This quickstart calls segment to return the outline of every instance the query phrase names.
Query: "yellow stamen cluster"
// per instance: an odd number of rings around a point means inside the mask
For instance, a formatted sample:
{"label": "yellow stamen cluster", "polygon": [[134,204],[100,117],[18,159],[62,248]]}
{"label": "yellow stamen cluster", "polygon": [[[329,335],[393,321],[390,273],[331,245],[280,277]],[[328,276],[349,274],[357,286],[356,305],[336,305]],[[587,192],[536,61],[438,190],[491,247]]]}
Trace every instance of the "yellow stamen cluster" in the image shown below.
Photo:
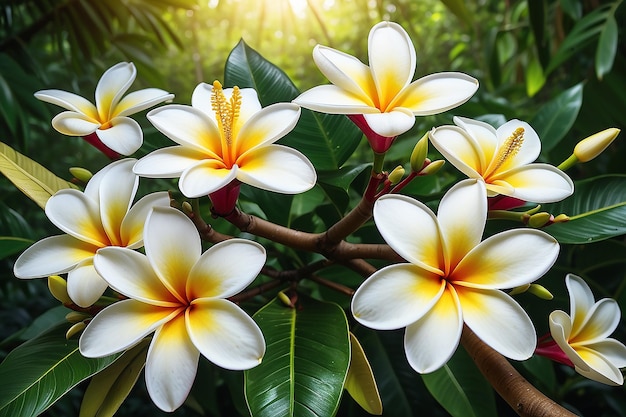
{"label": "yellow stamen cluster", "polygon": [[213,88],[211,100],[212,108],[216,115],[216,117],[220,130],[222,131],[227,144],[229,145],[232,143],[233,129],[240,112],[241,102],[241,94],[239,88],[235,86],[229,101],[227,100],[224,94],[221,83],[216,80],[213,84]]}
{"label": "yellow stamen cluster", "polygon": [[496,158],[497,162],[493,170],[496,170],[506,162],[506,160],[512,157],[517,154],[522,145],[524,138],[524,128],[518,127],[505,141],[500,149]]}

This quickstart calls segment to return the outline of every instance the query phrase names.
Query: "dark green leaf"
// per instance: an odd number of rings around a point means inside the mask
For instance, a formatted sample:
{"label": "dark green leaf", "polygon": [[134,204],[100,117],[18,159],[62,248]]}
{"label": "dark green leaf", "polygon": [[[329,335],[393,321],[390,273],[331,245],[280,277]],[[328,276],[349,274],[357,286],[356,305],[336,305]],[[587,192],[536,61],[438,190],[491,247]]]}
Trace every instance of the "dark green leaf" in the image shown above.
{"label": "dark green leaf", "polygon": [[33,241],[29,239],[22,238],[16,237],[10,237],[2,236],[0,239],[0,260],[6,257],[20,252],[25,249],[33,243]]}
{"label": "dark green leaf", "polygon": [[266,340],[267,349],[261,365],[244,372],[246,397],[250,410],[255,417],[294,416],[308,416],[331,417],[336,413],[347,373],[350,359],[349,335],[346,317],[342,309],[335,304],[321,302],[301,296],[296,308],[289,308],[277,299],[269,303],[255,314],[254,318],[262,330]]}
{"label": "dark green leaf", "polygon": [[615,17],[611,15],[607,20],[606,23],[601,32],[596,50],[595,65],[596,74],[599,80],[612,69],[617,50],[618,38],[618,25]]}
{"label": "dark green leaf", "polygon": [[29,341],[12,350],[0,365],[0,417],[25,417],[36,416],[40,414],[77,384],[108,366],[115,360],[118,355],[114,355],[96,359],[85,358],[79,352],[77,339],[66,340],[65,335],[69,324],[65,323]]}
{"label": "dark green leaf", "polygon": [[564,91],[541,107],[529,123],[536,131],[542,143],[542,151],[546,152],[555,147],[571,128],[574,123],[582,105],[583,95],[583,83],[574,86]]}
{"label": "dark green leaf", "polygon": [[561,243],[574,244],[584,244],[626,234],[626,188],[626,175],[608,175],[585,180],[575,183],[575,191],[573,195],[558,203],[544,205],[542,209],[554,214],[566,213],[571,218],[570,222],[555,224],[548,227],[544,230],[551,234]]}
{"label": "dark green leaf", "polygon": [[27,327],[20,330],[3,341],[0,346],[6,345],[10,343],[17,344],[16,341],[23,342],[31,339],[44,332],[52,327],[65,323],[67,328],[67,321],[65,317],[70,311],[69,309],[61,305],[59,305],[47,311],[38,317]]}
{"label": "dark green leaf", "polygon": [[547,65],[550,57],[549,44],[546,35],[546,19],[548,15],[547,4],[546,0],[535,0],[527,2],[529,13],[529,17],[535,41],[535,45],[541,66],[545,68]]}
{"label": "dark green leaf", "polygon": [[429,391],[450,414],[455,417],[496,417],[495,398],[491,387],[476,367],[471,359],[464,349],[457,349],[457,351],[447,364],[435,372],[421,375]]}

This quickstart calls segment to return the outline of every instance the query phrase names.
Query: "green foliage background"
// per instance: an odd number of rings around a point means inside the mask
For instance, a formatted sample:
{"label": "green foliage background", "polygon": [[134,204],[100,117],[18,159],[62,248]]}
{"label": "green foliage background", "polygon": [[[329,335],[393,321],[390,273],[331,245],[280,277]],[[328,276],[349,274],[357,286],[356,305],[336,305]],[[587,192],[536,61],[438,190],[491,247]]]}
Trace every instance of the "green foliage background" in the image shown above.
{"label": "green foliage background", "polygon": [[[5,1],[0,4],[0,141],[29,156],[62,178],[71,179],[67,168],[80,165],[95,172],[108,162],[81,139],[64,137],[53,130],[49,122],[59,109],[36,100],[32,93],[43,88],[59,88],[91,98],[101,73],[122,59],[135,62],[139,76],[131,90],[152,86],[176,93],[176,103],[188,103],[195,84],[219,79],[227,85],[240,81],[234,64],[229,56],[234,47],[251,49],[284,71],[294,83],[275,95],[294,94],[326,81],[312,62],[311,51],[316,43],[328,45],[367,60],[367,35],[370,27],[383,19],[399,22],[413,39],[418,55],[417,76],[449,70],[466,72],[480,80],[481,88],[471,101],[450,113],[417,119],[415,127],[397,140],[387,156],[386,166],[406,165],[413,145],[430,127],[450,123],[453,114],[480,118],[497,125],[513,117],[527,121],[537,129],[543,142],[542,159],[557,164],[567,157],[578,140],[609,127],[625,128],[626,100],[626,10],[621,1],[585,0],[528,0],[463,2],[455,0],[298,0],[204,0],[47,0]],[[12,275],[12,263],[26,244],[56,232],[37,205],[21,194],[10,182],[0,177],[0,236],[15,238],[0,241],[0,359],[35,332],[23,332],[38,316],[56,305],[43,281],[19,281]],[[354,205],[363,182],[370,151],[363,141],[342,167],[328,166],[319,172],[320,185],[302,196],[281,200],[285,204],[276,209],[277,198],[244,187],[241,203],[245,210],[285,225],[309,231],[322,229]],[[531,313],[540,336],[547,331],[547,314],[556,308],[569,309],[562,279],[568,271],[584,276],[598,298],[613,297],[626,310],[626,246],[621,231],[591,244],[564,244],[557,266],[540,282],[557,296],[549,303],[524,294],[518,299]],[[375,369],[393,369],[392,373],[376,374],[388,415],[416,415],[443,416],[460,412],[441,406],[429,392],[442,394],[441,381],[449,382],[442,373],[422,378],[405,367],[400,332],[380,334],[361,328],[355,331]],[[536,358],[516,365],[531,382],[556,401],[589,416],[626,416],[625,388],[608,388],[576,376],[571,369]],[[622,229],[626,226],[625,203],[626,145],[621,137],[600,158],[567,171],[576,180],[611,174],[582,184],[584,202],[564,202],[551,207],[556,215],[580,207],[595,208],[602,199],[621,209],[612,213],[611,222]],[[246,414],[240,373],[224,372],[204,363],[189,404],[174,414],[180,416]],[[514,415],[487,387],[477,391],[487,398],[469,396],[478,383],[462,348],[443,372],[472,376],[456,382],[465,398],[469,408],[488,415]],[[447,165],[439,177],[417,182],[405,191],[427,201],[436,201],[460,173]],[[163,416],[151,403],[140,380],[129,399],[117,415]],[[275,247],[275,266],[289,270],[315,261],[314,255]],[[49,416],[76,415],[85,385],[81,385],[44,413]],[[140,114],[135,118],[144,126],[145,142],[137,157],[168,143]],[[311,283],[301,283],[312,295],[347,306],[350,300]],[[355,288],[362,278],[330,267],[322,275]],[[366,415],[346,394],[337,415],[354,416]],[[380,239],[370,223],[352,237],[356,242]],[[626,342],[623,323],[614,337]],[[63,315],[54,317],[35,328],[43,329]],[[176,189],[175,182],[163,181],[157,185]],[[272,101],[271,88],[261,98]],[[580,238],[588,225],[573,233]],[[260,308],[260,304],[249,306],[251,314]],[[493,230],[502,226],[492,221]]]}

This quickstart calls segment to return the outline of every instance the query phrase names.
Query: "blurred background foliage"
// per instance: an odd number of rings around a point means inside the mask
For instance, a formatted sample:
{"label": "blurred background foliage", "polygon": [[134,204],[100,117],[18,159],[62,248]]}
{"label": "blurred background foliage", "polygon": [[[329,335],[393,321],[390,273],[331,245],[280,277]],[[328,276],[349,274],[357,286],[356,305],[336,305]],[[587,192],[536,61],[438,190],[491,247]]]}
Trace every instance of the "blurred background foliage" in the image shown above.
{"label": "blurred background foliage", "polygon": [[[131,90],[153,86],[176,93],[175,103],[189,103],[193,88],[201,81],[223,80],[225,61],[240,39],[286,73],[300,91],[327,82],[310,59],[313,46],[319,43],[343,50],[367,62],[367,36],[370,27],[383,19],[399,22],[414,40],[418,61],[416,77],[439,71],[463,71],[479,79],[482,87],[472,100],[451,113],[418,119],[415,127],[400,138],[388,154],[387,167],[405,164],[417,139],[434,126],[450,123],[453,114],[479,118],[498,125],[513,117],[552,128],[539,132],[544,144],[542,159],[558,164],[568,156],[577,140],[609,127],[624,129],[626,109],[626,9],[620,0],[480,0],[473,2],[450,0],[0,0],[0,140],[69,180],[68,167],[82,166],[96,172],[108,161],[80,139],[63,137],[51,128],[50,120],[60,109],[37,101],[32,94],[42,88],[63,89],[91,99],[98,79],[107,68],[122,60],[135,62],[139,74]],[[521,300],[540,318],[535,322],[540,335],[547,330],[546,315],[555,308],[568,309],[563,282],[565,272],[576,272],[588,280],[597,297],[617,297],[623,312],[626,305],[626,250],[622,237],[588,245],[564,246],[559,264],[541,282],[558,296],[552,305],[522,294]],[[575,376],[570,369],[534,359],[519,366],[527,377],[549,396],[589,416],[626,416],[625,388],[607,388]],[[56,304],[42,281],[21,281],[14,278],[11,265],[21,248],[13,242],[0,242],[0,359],[22,339],[12,336]],[[56,232],[36,205],[21,194],[10,182],[0,177],[0,236],[22,237],[27,244]],[[210,368],[204,373],[217,388],[205,402],[214,401],[207,415],[231,415],[245,411],[241,391],[227,389],[238,384],[240,376]],[[626,146],[621,138],[594,162],[578,165],[568,172],[575,180],[603,174],[625,174]],[[399,381],[408,385],[400,395],[407,406],[428,416],[448,415],[428,394],[419,376],[398,371]],[[424,182],[408,191],[432,201],[439,197],[458,173],[448,165],[437,179]],[[144,394],[141,379],[134,396],[120,409],[120,415],[160,415]],[[45,413],[51,416],[75,415],[81,396],[78,388]],[[138,156],[168,142],[140,115],[134,118],[144,126],[145,142]],[[248,210],[268,213],[271,202],[251,190],[244,190],[242,202]],[[324,275],[356,287],[361,279],[330,268]],[[364,144],[347,163],[353,167],[369,161],[369,150]],[[553,121],[541,120],[546,105],[563,107],[564,115]],[[403,356],[397,334],[388,334],[386,352]],[[297,201],[303,206],[290,215],[306,213],[317,197],[311,194]],[[361,415],[358,407],[346,399],[338,415]],[[375,229],[368,225],[353,237],[371,242]],[[195,416],[201,407],[192,405],[175,412],[182,416]],[[359,169],[351,179],[352,200],[358,197]],[[321,227],[319,220],[299,219],[303,228]],[[513,415],[506,405],[498,404],[499,415]],[[283,262],[298,256],[283,248]],[[621,325],[616,338],[626,341],[626,332]],[[359,336],[367,341],[369,332]]]}

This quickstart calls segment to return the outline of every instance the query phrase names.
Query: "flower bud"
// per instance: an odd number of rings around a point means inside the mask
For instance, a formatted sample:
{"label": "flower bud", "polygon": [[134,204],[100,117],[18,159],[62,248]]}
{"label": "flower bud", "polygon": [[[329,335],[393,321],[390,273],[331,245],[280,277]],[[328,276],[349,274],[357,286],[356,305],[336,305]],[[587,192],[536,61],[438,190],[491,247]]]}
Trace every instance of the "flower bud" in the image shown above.
{"label": "flower bud", "polygon": [[410,165],[413,172],[419,173],[424,167],[424,163],[426,159],[428,151],[428,132],[417,142],[411,154],[410,159]]}
{"label": "flower bud", "polygon": [[69,328],[66,333],[66,339],[69,339],[75,335],[81,332],[85,329],[86,325],[83,321],[76,323]]}
{"label": "flower bud", "polygon": [[76,323],[81,322],[91,317],[91,316],[85,313],[74,311],[72,311],[67,314],[66,314],[65,318],[68,322],[72,323]]}
{"label": "flower bud", "polygon": [[541,299],[547,300],[551,300],[554,298],[551,292],[541,285],[533,283],[532,285],[531,283],[528,289],[528,292],[536,296]]}
{"label": "flower bud", "polygon": [[92,177],[93,175],[90,171],[84,168],[80,167],[72,167],[68,169],[70,173],[73,177],[86,184]]}
{"label": "flower bud", "polygon": [[65,305],[73,304],[73,302],[69,296],[67,290],[67,284],[66,280],[59,276],[55,275],[48,277],[48,287],[52,295],[60,302]]}
{"label": "flower bud", "polygon": [[620,132],[620,129],[614,128],[609,128],[588,137],[580,141],[575,147],[573,153],[580,162],[586,162],[592,160],[605,150],[610,145]]}
{"label": "flower bud", "polygon": [[423,176],[430,175],[437,173],[443,166],[446,162],[443,160],[437,160],[432,162],[431,162],[426,166],[419,172],[419,175]]}
{"label": "flower bud", "polygon": [[185,201],[184,201],[181,206],[182,211],[187,215],[189,215],[193,213],[193,208],[191,204],[189,202]]}
{"label": "flower bud", "polygon": [[552,223],[554,218],[550,213],[544,212],[540,212],[531,215],[528,219],[527,224],[531,227],[536,228],[540,228]]}
{"label": "flower bud", "polygon": [[562,213],[558,215],[554,218],[553,223],[562,223],[567,222],[571,219],[567,215]]}
{"label": "flower bud", "polygon": [[530,285],[531,284],[526,284],[513,288],[509,293],[510,296],[521,294],[525,292],[529,289]]}
{"label": "flower bud", "polygon": [[401,181],[405,173],[405,169],[401,166],[397,166],[388,176],[388,181],[393,185],[394,185]]}

